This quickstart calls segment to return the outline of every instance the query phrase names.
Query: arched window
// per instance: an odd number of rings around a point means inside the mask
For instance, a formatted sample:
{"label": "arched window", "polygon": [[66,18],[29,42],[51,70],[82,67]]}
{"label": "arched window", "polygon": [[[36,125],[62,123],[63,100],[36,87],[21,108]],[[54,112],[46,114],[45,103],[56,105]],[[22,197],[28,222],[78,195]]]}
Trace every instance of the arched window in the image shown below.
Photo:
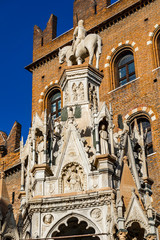
{"label": "arched window", "polygon": [[160,65],[160,31],[158,31],[155,35],[153,42],[154,42],[154,47],[155,59],[155,63],[156,67],[159,67]]}
{"label": "arched window", "polygon": [[141,129],[143,129],[144,138],[146,150],[146,154],[149,155],[149,154],[153,153],[153,152],[152,135],[150,122],[146,115],[142,115],[138,116],[136,118],[132,119],[130,126],[131,126],[131,131],[133,132],[137,125],[138,129],[140,135],[141,133]]}
{"label": "arched window", "polygon": [[55,120],[57,118],[61,115],[61,95],[60,91],[56,91],[58,92],[54,92],[50,99],[51,109],[51,114]]}
{"label": "arched window", "polygon": [[122,52],[118,58],[116,66],[117,75],[119,86],[121,86],[135,79],[136,78],[135,71],[134,59],[133,55],[131,51],[124,51],[126,52]]}
{"label": "arched window", "polygon": [[158,62],[159,64],[157,65],[160,65],[160,35],[159,33],[157,40],[157,45],[158,59],[159,61]]}

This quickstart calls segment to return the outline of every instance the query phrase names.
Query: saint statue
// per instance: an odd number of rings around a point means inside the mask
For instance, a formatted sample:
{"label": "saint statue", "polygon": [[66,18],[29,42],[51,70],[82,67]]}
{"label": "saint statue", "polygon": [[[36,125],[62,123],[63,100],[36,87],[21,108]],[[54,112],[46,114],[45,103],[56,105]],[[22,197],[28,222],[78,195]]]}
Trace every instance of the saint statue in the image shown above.
{"label": "saint statue", "polygon": [[43,136],[40,136],[39,139],[37,146],[38,160],[38,164],[42,164],[43,163],[44,153],[44,145]]}
{"label": "saint statue", "polygon": [[99,131],[100,137],[100,142],[101,150],[101,154],[109,154],[108,141],[108,134],[106,130],[106,126],[104,124],[101,126],[101,130]]}

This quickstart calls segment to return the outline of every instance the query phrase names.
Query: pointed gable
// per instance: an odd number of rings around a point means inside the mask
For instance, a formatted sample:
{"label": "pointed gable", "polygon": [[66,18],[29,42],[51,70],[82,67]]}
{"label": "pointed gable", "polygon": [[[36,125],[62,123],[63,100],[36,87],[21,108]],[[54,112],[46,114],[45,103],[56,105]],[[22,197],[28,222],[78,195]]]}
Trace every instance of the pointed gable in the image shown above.
{"label": "pointed gable", "polygon": [[89,170],[89,161],[87,155],[85,151],[85,148],[83,144],[83,140],[80,136],[76,128],[72,125],[67,130],[67,132],[65,138],[65,140],[61,148],[61,153],[58,157],[56,163],[57,161],[57,174],[56,172],[57,178],[60,174],[60,172],[63,167],[67,164],[71,162],[75,162],[81,165],[85,170],[87,173]]}
{"label": "pointed gable", "polygon": [[136,185],[134,181],[133,177],[130,170],[128,166],[127,158],[126,155],[123,159],[124,164],[123,167],[121,178],[120,189],[121,196],[123,197],[124,204],[127,209],[127,207],[128,205],[132,195],[131,191],[133,188],[136,189]]}
{"label": "pointed gable", "polygon": [[142,207],[138,198],[135,192],[135,190],[132,190],[132,196],[129,203],[125,214],[126,222],[126,227],[129,223],[130,224],[134,222],[139,222],[141,226],[142,227],[146,229],[146,230],[150,230],[148,228],[148,220],[145,212]]}

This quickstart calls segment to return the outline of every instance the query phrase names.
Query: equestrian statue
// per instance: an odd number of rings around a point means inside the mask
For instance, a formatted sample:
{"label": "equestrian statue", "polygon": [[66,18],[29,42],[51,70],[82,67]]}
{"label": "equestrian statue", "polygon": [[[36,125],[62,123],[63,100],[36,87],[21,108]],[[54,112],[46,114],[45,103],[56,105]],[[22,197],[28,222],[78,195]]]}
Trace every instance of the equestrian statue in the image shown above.
{"label": "equestrian statue", "polygon": [[59,63],[61,64],[65,61],[67,62],[67,66],[78,65],[82,64],[85,60],[84,59],[89,56],[89,64],[93,65],[93,58],[95,53],[96,59],[96,68],[99,69],[99,61],[101,53],[102,47],[102,42],[101,37],[97,34],[91,34],[87,35],[86,32],[86,31],[83,25],[83,20],[79,20],[78,25],[75,29],[73,35],[73,41],[72,46],[66,46],[61,49],[59,49]]}

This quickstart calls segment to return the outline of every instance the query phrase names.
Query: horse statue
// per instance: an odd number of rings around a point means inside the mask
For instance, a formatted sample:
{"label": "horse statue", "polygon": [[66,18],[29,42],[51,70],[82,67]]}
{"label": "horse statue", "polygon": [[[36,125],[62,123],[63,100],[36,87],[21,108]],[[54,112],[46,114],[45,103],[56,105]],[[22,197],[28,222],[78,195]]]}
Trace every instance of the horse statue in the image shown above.
{"label": "horse statue", "polygon": [[93,58],[95,53],[96,59],[96,68],[99,69],[99,61],[101,53],[102,46],[102,42],[101,37],[97,34],[89,34],[80,42],[76,48],[75,53],[74,55],[73,53],[72,46],[66,46],[61,49],[59,49],[59,62],[61,65],[65,61],[67,62],[67,66],[70,66],[78,64],[78,65],[82,64],[85,60],[84,59],[89,56],[89,64],[93,65]]}

